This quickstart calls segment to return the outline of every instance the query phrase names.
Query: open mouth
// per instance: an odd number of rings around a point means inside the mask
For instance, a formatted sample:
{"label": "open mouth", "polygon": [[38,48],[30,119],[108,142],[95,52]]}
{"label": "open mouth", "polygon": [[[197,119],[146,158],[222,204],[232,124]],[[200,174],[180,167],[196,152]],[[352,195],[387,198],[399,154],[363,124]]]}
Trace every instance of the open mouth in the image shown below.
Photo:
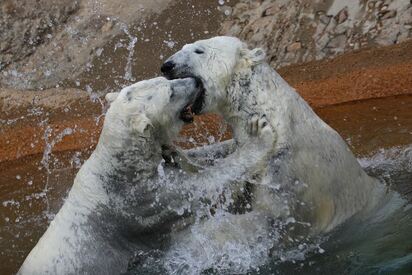
{"label": "open mouth", "polygon": [[192,101],[184,107],[180,113],[180,118],[183,122],[188,123],[192,123],[194,119],[194,116],[200,114],[203,108],[205,97],[205,90],[202,82],[199,78],[193,77],[196,81],[197,92],[196,95]]}

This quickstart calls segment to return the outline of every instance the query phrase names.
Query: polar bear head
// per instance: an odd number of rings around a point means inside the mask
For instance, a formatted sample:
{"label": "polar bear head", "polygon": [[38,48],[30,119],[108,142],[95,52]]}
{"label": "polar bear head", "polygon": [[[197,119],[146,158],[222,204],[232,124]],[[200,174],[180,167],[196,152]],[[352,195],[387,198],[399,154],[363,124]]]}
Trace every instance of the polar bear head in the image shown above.
{"label": "polar bear head", "polygon": [[105,122],[105,127],[110,126],[114,133],[127,133],[127,130],[133,131],[137,133],[141,136],[149,135],[154,136],[162,143],[167,144],[177,135],[184,122],[191,122],[192,118],[185,110],[191,106],[200,91],[200,83],[193,78],[185,78],[173,80],[168,80],[163,77],[156,78],[139,82],[124,88],[119,93],[110,93],[106,95],[106,100],[110,103],[110,107],[106,115]]}
{"label": "polar bear head", "polygon": [[193,77],[199,80],[203,84],[204,92],[199,94],[200,98],[196,99],[198,104],[194,105],[193,111],[195,114],[203,112],[219,112],[222,104],[226,104],[226,100],[230,99],[229,91],[227,88],[231,83],[234,73],[245,68],[251,68],[255,65],[262,63],[265,59],[265,52],[260,48],[249,50],[246,44],[233,37],[221,36],[205,40],[201,40],[191,44],[185,45],[182,49],[166,60],[161,69],[162,73],[169,79],[173,79],[185,77]]}

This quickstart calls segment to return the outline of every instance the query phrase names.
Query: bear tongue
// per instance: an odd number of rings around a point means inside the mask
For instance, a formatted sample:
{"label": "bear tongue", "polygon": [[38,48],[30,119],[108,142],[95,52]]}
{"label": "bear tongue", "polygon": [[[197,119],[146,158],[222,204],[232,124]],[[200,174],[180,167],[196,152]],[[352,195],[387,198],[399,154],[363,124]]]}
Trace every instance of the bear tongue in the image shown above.
{"label": "bear tongue", "polygon": [[180,119],[186,123],[192,123],[194,119],[194,114],[192,110],[192,105],[188,105],[181,111],[180,115]]}

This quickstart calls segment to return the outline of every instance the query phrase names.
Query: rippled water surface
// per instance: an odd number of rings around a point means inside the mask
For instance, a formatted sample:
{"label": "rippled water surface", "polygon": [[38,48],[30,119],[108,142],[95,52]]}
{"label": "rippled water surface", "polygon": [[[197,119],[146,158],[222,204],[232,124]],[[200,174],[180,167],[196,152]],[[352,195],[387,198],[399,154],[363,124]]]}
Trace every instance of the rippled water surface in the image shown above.
{"label": "rippled water surface", "polygon": [[[407,274],[412,272],[412,211],[409,203],[412,196],[412,96],[379,99],[341,105],[317,110],[319,115],[342,134],[357,155],[360,162],[368,173],[381,179],[393,189],[398,191],[404,199],[403,203],[389,202],[376,216],[366,220],[359,220],[355,217],[346,224],[323,238],[319,246],[302,258],[299,253],[299,248],[292,250],[282,258],[277,258],[253,273],[270,274],[293,274],[297,273],[314,274]],[[44,155],[28,156],[14,161],[0,162],[0,274],[10,274],[16,271],[30,250],[34,246],[61,205],[81,164],[90,155],[91,149],[80,151],[67,151],[59,153],[47,152],[47,160]]]}

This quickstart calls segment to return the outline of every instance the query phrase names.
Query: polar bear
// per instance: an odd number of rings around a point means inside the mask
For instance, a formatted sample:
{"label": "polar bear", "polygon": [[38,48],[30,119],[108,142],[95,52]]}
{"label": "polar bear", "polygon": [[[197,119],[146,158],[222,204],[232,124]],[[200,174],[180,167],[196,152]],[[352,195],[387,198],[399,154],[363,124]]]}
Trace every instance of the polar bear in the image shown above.
{"label": "polar bear", "polygon": [[[67,199],[43,236],[28,256],[17,274],[118,274],[126,271],[130,260],[137,252],[166,248],[171,231],[184,230],[195,212],[191,207],[198,205],[200,201],[211,200],[212,202],[221,195],[226,184],[233,184],[237,179],[240,183],[254,167],[261,167],[260,161],[270,155],[274,141],[273,132],[265,121],[255,122],[255,131],[249,145],[233,154],[233,158],[221,162],[219,166],[230,171],[223,175],[220,169],[212,168],[193,175],[183,174],[179,176],[179,181],[169,184],[159,178],[159,163],[162,163],[162,145],[169,144],[170,140],[178,133],[182,124],[182,110],[195,103],[196,95],[201,91],[196,81],[192,78],[188,78],[170,81],[161,77],[139,82],[123,89],[120,93],[107,94],[106,99],[112,102],[106,115],[102,132],[95,150],[79,171]],[[249,158],[248,162],[241,162],[247,155]]]}
{"label": "polar bear", "polygon": [[222,115],[232,128],[235,142],[241,145],[248,139],[245,124],[251,115],[266,115],[267,120],[276,133],[277,139],[274,146],[274,154],[267,164],[270,170],[253,192],[252,207],[255,211],[259,211],[271,218],[282,219],[306,225],[308,234],[316,234],[322,232],[328,232],[359,212],[367,211],[375,207],[386,192],[386,187],[377,180],[368,176],[362,169],[354,156],[340,135],[319,118],[310,107],[287,82],[265,62],[265,52],[258,48],[251,50],[237,38],[223,36],[199,41],[187,45],[166,60],[160,69],[169,80],[184,77],[193,77],[200,80],[206,92],[199,95],[197,107],[191,110],[195,113],[213,112]]}

